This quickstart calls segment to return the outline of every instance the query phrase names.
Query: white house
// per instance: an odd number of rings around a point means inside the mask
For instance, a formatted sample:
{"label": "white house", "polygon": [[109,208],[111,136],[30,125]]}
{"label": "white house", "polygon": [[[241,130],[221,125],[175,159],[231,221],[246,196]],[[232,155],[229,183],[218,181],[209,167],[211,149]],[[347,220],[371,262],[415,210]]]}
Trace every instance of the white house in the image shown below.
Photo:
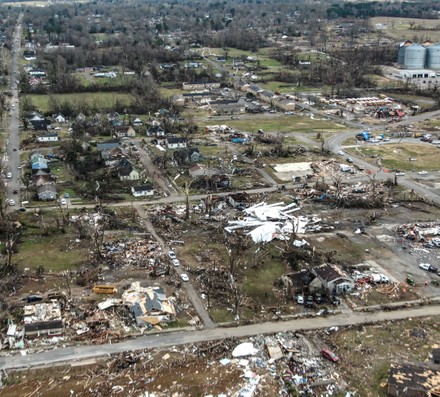
{"label": "white house", "polygon": [[37,142],[41,142],[39,143],[46,142],[56,142],[60,139],[59,138],[57,133],[49,133],[43,136],[37,137]]}
{"label": "white house", "polygon": [[142,126],[142,122],[141,119],[137,118],[135,120],[134,118],[133,125],[134,126]]}
{"label": "white house", "polygon": [[167,148],[170,149],[186,148],[187,146],[187,140],[186,138],[174,137],[170,137],[168,138],[167,139]]}
{"label": "white house", "polygon": [[59,114],[54,117],[54,118],[57,123],[64,123],[66,122],[66,118],[61,114]]}
{"label": "white house", "polygon": [[131,167],[125,167],[118,170],[118,174],[119,180],[123,181],[125,180],[129,181],[138,180],[140,179],[140,173],[135,168]]}
{"label": "white house", "polygon": [[155,191],[153,186],[149,184],[147,184],[143,185],[133,186],[131,189],[133,196],[137,197],[146,196],[150,196],[154,195]]}

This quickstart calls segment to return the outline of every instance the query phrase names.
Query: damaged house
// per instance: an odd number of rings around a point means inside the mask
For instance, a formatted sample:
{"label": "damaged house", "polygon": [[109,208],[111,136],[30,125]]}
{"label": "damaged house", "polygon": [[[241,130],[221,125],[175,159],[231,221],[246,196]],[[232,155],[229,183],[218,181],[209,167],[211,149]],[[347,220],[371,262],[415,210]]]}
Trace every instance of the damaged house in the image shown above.
{"label": "damaged house", "polygon": [[61,308],[59,302],[53,301],[49,303],[41,303],[33,305],[28,305],[24,307],[24,332],[25,336],[57,336],[63,334],[64,330],[63,323],[61,316]]}
{"label": "damaged house", "polygon": [[163,289],[159,287],[141,287],[139,282],[133,282],[131,288],[125,291],[122,296],[123,303],[127,306],[135,318],[137,325],[156,325],[162,322],[172,320],[170,319],[176,315],[176,310],[174,304],[173,299],[167,297]]}
{"label": "damaged house", "polygon": [[387,395],[395,397],[440,397],[440,366],[431,363],[419,362],[414,363],[394,363],[391,365],[387,388]]}
{"label": "damaged house", "polygon": [[203,159],[202,155],[200,153],[198,148],[184,148],[180,149],[177,149],[177,150],[173,152],[173,158],[179,166],[190,164],[197,163]]}
{"label": "damaged house", "polygon": [[312,269],[312,273],[317,277],[310,283],[309,288],[312,290],[318,290],[325,289],[329,295],[337,294],[336,295],[348,293],[350,291],[354,288],[354,280],[349,277],[337,267],[333,265],[327,264],[322,265]]}

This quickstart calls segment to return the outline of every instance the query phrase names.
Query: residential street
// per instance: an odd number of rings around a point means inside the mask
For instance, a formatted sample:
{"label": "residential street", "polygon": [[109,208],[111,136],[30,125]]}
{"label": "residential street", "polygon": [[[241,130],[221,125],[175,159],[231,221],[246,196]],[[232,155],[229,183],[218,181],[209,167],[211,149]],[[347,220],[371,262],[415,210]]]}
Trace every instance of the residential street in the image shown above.
{"label": "residential street", "polygon": [[101,357],[111,354],[142,349],[167,347],[177,345],[201,342],[234,337],[238,338],[278,332],[309,330],[386,321],[428,316],[438,316],[440,312],[438,305],[432,305],[403,310],[387,312],[378,311],[373,313],[347,312],[328,317],[297,319],[288,321],[272,322],[228,328],[218,328],[201,330],[181,331],[148,335],[118,343],[60,348],[49,351],[26,355],[20,355],[4,357],[0,357],[0,370],[31,367],[45,365],[50,366],[65,362],[71,363],[75,361]]}
{"label": "residential street", "polygon": [[14,32],[10,81],[10,88],[12,95],[10,102],[9,135],[7,143],[6,154],[4,169],[5,174],[11,173],[11,178],[6,178],[6,183],[7,199],[13,199],[16,206],[20,206],[20,200],[21,170],[18,168],[20,164],[20,147],[19,122],[19,114],[18,91],[17,83],[18,75],[18,57],[20,52],[21,28],[22,15],[20,15]]}

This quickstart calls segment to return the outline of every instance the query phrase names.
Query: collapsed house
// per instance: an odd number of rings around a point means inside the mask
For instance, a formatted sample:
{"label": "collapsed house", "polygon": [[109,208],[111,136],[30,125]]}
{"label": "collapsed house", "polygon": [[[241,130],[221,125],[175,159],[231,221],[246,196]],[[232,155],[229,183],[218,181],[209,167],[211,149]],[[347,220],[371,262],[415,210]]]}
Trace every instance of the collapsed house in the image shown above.
{"label": "collapsed house", "polygon": [[290,214],[293,212],[299,211],[300,209],[295,202],[287,205],[281,202],[270,204],[263,202],[242,210],[247,216],[242,219],[228,221],[228,226],[224,228],[227,232],[232,233],[238,229],[248,229],[246,234],[250,236],[255,243],[266,243],[271,241],[276,238],[282,240],[289,240],[292,233],[299,234],[304,234],[308,230],[309,224],[314,226],[316,232],[320,229],[315,226],[320,222],[320,219],[315,217],[311,219],[303,216],[297,217]]}
{"label": "collapsed house", "polygon": [[54,301],[47,303],[41,303],[33,305],[28,305],[24,307],[24,336],[40,336],[44,335],[51,336],[57,336],[63,334],[64,330],[61,314],[61,308],[60,303],[56,301]]}
{"label": "collapsed house", "polygon": [[389,396],[397,397],[401,396],[412,397],[440,397],[440,367],[436,364],[421,362],[416,362],[412,363],[392,363],[390,370],[390,374],[388,379],[387,392]]}
{"label": "collapsed house", "polygon": [[130,289],[126,290],[122,295],[122,301],[124,305],[128,306],[134,317],[137,325],[150,325],[154,326],[162,322],[168,322],[176,315],[176,311],[173,298],[168,298],[162,288],[158,287],[141,287],[139,282],[133,282]]}

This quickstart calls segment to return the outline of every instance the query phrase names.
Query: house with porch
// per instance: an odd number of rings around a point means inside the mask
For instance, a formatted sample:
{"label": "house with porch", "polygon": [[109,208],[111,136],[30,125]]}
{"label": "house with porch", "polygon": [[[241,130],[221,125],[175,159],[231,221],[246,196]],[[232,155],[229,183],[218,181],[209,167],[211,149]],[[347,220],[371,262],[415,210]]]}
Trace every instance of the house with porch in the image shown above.
{"label": "house with porch", "polygon": [[314,274],[316,278],[310,283],[309,288],[314,291],[323,289],[330,295],[334,294],[338,295],[347,293],[353,289],[355,283],[353,279],[346,274],[340,269],[337,266],[329,264],[323,264],[323,265],[316,267],[311,270],[312,274]]}

